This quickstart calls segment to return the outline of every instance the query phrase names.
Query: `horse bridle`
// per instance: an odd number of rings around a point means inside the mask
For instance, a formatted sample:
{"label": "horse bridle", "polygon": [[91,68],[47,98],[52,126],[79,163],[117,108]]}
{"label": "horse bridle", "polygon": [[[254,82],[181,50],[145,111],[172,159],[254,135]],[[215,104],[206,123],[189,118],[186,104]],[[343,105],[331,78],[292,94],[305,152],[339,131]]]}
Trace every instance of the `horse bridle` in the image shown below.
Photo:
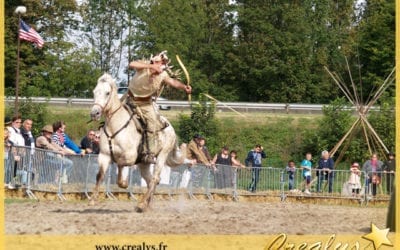
{"label": "horse bridle", "polygon": [[[98,106],[100,107],[102,112],[104,112],[105,106],[106,108],[109,103],[112,95],[111,96],[113,89],[112,87],[111,89],[111,93],[110,91],[109,97],[107,101],[103,107],[101,104],[95,102],[93,105],[94,106]],[[107,113],[107,118],[110,119],[111,119],[112,115],[118,111],[122,106],[121,103],[118,108],[110,113],[108,115]]]}
{"label": "horse bridle", "polygon": [[[104,133],[107,137],[110,152],[112,161],[115,162],[116,162],[112,148],[112,139],[117,135],[124,129],[128,126],[130,121],[135,113],[133,112],[132,112],[129,118],[123,126],[113,134],[111,135],[108,134],[106,128],[106,123],[104,123],[103,128]],[[109,98],[104,106],[98,103],[94,103],[93,107],[94,106],[98,106],[100,107],[102,112],[104,112],[105,106],[106,108],[109,103],[111,98],[111,93],[113,92],[110,92]],[[118,108],[107,115],[107,119],[111,119],[112,115],[116,113],[120,108],[121,110],[122,105],[120,104]],[[112,91],[114,90],[112,89],[111,89]]]}

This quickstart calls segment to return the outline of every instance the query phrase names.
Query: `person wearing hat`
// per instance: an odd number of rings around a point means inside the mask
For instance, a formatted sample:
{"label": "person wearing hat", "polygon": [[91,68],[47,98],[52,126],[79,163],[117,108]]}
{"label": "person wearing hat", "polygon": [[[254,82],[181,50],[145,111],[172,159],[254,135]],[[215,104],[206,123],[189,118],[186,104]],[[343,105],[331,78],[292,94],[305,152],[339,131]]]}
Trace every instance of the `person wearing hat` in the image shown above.
{"label": "person wearing hat", "polygon": [[[57,153],[56,155],[52,154],[46,154],[47,157],[49,157],[50,163],[54,164],[58,169],[59,164],[62,162],[65,173],[68,176],[71,171],[72,171],[73,163],[71,160],[65,157],[59,157],[62,156],[69,155],[70,151],[52,141],[53,127],[52,125],[45,125],[41,131],[41,136],[37,137],[36,142],[36,147],[47,150]],[[46,180],[47,175],[38,177],[42,180]],[[48,173],[48,171],[38,171],[41,173]],[[66,180],[63,182],[67,182]]]}
{"label": "person wearing hat", "polygon": [[200,146],[200,141],[205,138],[203,136],[199,134],[195,134],[193,137],[193,138],[188,145],[187,150],[187,158],[191,160],[195,160],[197,164],[203,164],[207,166],[209,166],[211,165],[203,151]]}
{"label": "person wearing hat", "polygon": [[170,61],[167,56],[165,51],[153,57],[151,57],[150,62],[142,61],[131,61],[128,67],[136,71],[128,86],[129,90],[121,99],[135,108],[137,113],[144,122],[146,127],[147,139],[147,144],[141,159],[148,163],[155,163],[155,156],[159,146],[159,142],[157,132],[169,125],[166,121],[162,121],[159,114],[157,105],[155,105],[155,101],[162,91],[165,85],[167,85],[185,91],[188,95],[192,91],[191,87],[172,77],[168,74],[169,68],[168,64]]}
{"label": "person wearing hat", "polygon": [[387,194],[391,194],[393,190],[393,186],[395,179],[395,172],[396,166],[395,159],[395,155],[393,152],[389,152],[388,154],[388,158],[384,163],[383,169],[386,179],[386,186]]}

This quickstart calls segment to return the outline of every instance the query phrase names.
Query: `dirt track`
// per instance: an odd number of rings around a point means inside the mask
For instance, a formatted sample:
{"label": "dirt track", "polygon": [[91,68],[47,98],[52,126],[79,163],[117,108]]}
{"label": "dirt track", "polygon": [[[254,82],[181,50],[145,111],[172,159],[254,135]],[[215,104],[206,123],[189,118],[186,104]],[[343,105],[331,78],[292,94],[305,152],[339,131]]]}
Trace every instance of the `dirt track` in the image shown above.
{"label": "dirt track", "polygon": [[89,206],[87,201],[74,201],[62,203],[58,201],[18,202],[5,205],[5,226],[6,234],[41,234],[45,235],[66,234],[274,234],[278,233],[297,234],[328,234],[332,233],[355,234],[369,232],[371,221],[380,228],[385,228],[387,207],[369,207],[304,204],[296,202],[264,202],[189,200],[182,198],[176,198],[176,200],[155,200],[151,210],[141,214],[134,212],[135,201],[101,201],[94,206]]}

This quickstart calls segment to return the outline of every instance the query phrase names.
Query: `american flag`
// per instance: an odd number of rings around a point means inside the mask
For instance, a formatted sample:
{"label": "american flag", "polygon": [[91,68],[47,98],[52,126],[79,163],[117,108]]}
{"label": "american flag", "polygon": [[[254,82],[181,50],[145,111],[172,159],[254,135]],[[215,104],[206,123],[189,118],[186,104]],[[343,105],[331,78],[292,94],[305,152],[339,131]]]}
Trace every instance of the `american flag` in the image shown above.
{"label": "american flag", "polygon": [[32,28],[22,20],[20,21],[19,38],[20,39],[32,42],[36,44],[38,46],[36,47],[42,48],[44,44],[44,41],[42,37]]}

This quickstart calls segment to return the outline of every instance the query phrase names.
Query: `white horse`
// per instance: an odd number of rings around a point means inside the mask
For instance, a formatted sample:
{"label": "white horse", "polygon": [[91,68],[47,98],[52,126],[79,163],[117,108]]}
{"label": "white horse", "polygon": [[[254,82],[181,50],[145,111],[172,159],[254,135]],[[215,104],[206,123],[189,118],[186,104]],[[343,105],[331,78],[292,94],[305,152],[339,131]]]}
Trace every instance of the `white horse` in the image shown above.
{"label": "white horse", "polygon": [[109,165],[114,161],[118,166],[118,187],[123,188],[128,188],[127,176],[123,176],[122,172],[122,168],[126,166],[133,166],[136,162],[141,171],[141,175],[147,183],[148,190],[136,207],[136,212],[143,212],[149,206],[156,187],[160,180],[160,173],[165,164],[171,167],[175,167],[181,165],[185,162],[186,154],[186,146],[184,143],[179,150],[177,146],[177,140],[175,132],[171,124],[162,130],[157,132],[162,145],[160,145],[156,152],[156,163],[154,167],[154,174],[151,173],[149,165],[141,162],[137,163],[139,152],[138,151],[142,143],[142,134],[140,131],[140,125],[135,118],[123,105],[117,95],[117,89],[114,79],[108,74],[104,74],[98,80],[97,85],[93,91],[94,95],[94,104],[90,114],[92,120],[99,120],[103,115],[105,119],[103,130],[100,136],[100,152],[98,157],[99,169],[96,180],[96,184],[91,202],[92,204],[98,198],[99,186],[102,182]]}

